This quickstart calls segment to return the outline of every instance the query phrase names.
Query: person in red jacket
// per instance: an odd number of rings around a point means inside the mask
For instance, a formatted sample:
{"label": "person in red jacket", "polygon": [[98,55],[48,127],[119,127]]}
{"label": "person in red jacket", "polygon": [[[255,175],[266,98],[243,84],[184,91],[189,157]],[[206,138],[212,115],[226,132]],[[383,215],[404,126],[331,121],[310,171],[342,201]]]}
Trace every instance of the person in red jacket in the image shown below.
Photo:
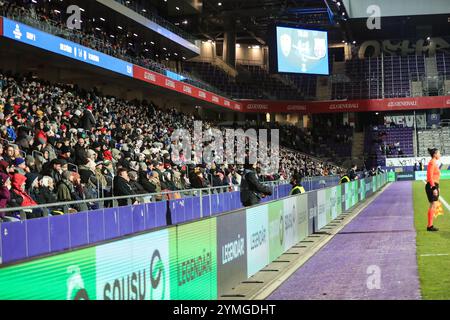
{"label": "person in red jacket", "polygon": [[428,165],[427,172],[427,183],[425,188],[428,200],[430,204],[428,212],[428,220],[427,231],[437,231],[439,229],[433,226],[433,218],[434,218],[439,206],[439,189],[440,171],[439,167],[438,162],[441,156],[439,150],[435,148],[428,150],[432,159],[431,160]]}
{"label": "person in red jacket", "polygon": [[103,144],[102,146],[103,152],[103,159],[105,160],[112,161],[113,159],[112,153],[109,149],[107,144]]}
{"label": "person in red jacket", "polygon": [[18,200],[17,203],[18,205],[21,197],[22,200],[20,205],[23,207],[36,206],[37,204],[25,190],[26,182],[27,178],[24,175],[17,173],[12,176],[12,191],[15,195]]}

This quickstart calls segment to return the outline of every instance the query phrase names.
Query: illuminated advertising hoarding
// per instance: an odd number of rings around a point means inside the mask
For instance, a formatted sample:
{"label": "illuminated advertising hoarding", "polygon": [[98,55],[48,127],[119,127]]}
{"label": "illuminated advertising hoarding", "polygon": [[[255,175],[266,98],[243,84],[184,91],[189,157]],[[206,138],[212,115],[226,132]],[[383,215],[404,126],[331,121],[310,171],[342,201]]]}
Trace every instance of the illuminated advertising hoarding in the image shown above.
{"label": "illuminated advertising hoarding", "polygon": [[309,212],[308,207],[308,196],[307,194],[303,194],[296,197],[297,207],[297,237],[296,241],[297,243],[305,239],[308,235]]}
{"label": "illuminated advertising hoarding", "polygon": [[13,21],[3,17],[3,36],[11,39],[17,41],[36,47],[70,58],[99,67],[131,77],[133,77],[133,64],[121,60],[78,44],[41,31],[21,23]]}
{"label": "illuminated advertising hoarding", "polygon": [[176,229],[176,238],[171,236],[171,261],[176,261],[176,266],[171,268],[170,276],[171,300],[213,300],[217,299],[217,255],[216,248],[217,244],[216,233],[216,219],[214,218],[178,226]]}
{"label": "illuminated advertising hoarding", "polygon": [[269,250],[270,248],[269,257],[269,262],[276,260],[284,252],[284,248],[283,244],[284,240],[284,218],[283,213],[284,207],[282,201],[275,201],[268,204],[269,218]]}
{"label": "illuminated advertising hoarding", "polygon": [[[287,251],[293,246],[299,242],[299,224],[298,220],[301,209],[299,206],[299,196],[295,197],[291,197],[287,199],[283,200],[283,235],[282,240],[283,248],[283,252]],[[302,225],[303,229],[307,219],[302,219]],[[303,212],[307,212],[304,209]]]}
{"label": "illuminated advertising hoarding", "polygon": [[247,209],[246,214],[247,240],[247,277],[249,278],[258,272],[263,268],[269,264],[269,236],[268,213],[268,205],[263,205],[253,208]]}
{"label": "illuminated advertising hoarding", "polygon": [[[228,292],[240,283],[258,272],[293,246],[313,233],[314,223],[327,224],[341,213],[341,199],[346,199],[349,206],[354,196],[356,183],[347,183],[336,187],[287,198],[215,218],[203,220],[107,243],[84,249],[76,250],[0,268],[0,299],[5,300],[96,300],[178,300],[182,299],[213,300]],[[387,176],[378,176],[371,185],[372,177],[361,181],[370,195],[371,187],[384,186]],[[342,190],[347,190],[348,196],[341,194]]]}
{"label": "illuminated advertising hoarding", "polygon": [[317,219],[316,221],[318,230],[322,229],[327,223],[327,219],[326,204],[327,201],[326,196],[326,191],[324,190],[320,190],[318,191],[317,192]]}
{"label": "illuminated advertising hoarding", "polygon": [[0,300],[82,300],[95,299],[96,295],[96,285],[95,248],[88,248],[50,257],[14,265],[0,269]]}
{"label": "illuminated advertising hoarding", "polygon": [[99,246],[96,251],[96,292],[97,300],[170,300],[170,280],[169,229],[168,229]]}
{"label": "illuminated advertising hoarding", "polygon": [[247,255],[246,218],[245,209],[235,213],[223,215],[217,217],[217,273],[219,296],[227,293],[244,279],[247,279]]}

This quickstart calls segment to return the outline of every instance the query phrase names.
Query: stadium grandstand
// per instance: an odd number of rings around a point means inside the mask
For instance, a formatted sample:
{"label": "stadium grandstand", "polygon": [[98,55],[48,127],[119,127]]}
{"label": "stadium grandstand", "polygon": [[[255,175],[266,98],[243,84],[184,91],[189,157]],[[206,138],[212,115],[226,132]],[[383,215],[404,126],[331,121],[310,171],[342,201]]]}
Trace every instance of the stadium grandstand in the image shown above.
{"label": "stadium grandstand", "polygon": [[446,0],[434,0],[425,5],[419,0],[398,1],[340,0],[217,0],[0,0],[0,300],[234,300],[375,299],[450,299],[450,280],[448,244],[450,183],[450,105],[450,3]]}

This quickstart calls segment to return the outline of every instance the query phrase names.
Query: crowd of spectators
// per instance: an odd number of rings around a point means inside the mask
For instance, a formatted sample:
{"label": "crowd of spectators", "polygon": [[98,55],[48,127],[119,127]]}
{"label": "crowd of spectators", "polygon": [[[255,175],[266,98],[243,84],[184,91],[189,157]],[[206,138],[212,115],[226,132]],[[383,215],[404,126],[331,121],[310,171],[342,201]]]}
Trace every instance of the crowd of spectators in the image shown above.
{"label": "crowd of spectators", "polygon": [[[172,141],[171,136],[175,129],[188,128],[192,132],[197,116],[172,109],[162,109],[151,102],[141,101],[127,101],[105,96],[95,90],[85,91],[72,84],[54,84],[29,76],[14,76],[10,74],[0,74],[0,208],[39,205],[63,202],[95,199],[111,196],[128,196],[215,186],[239,185],[243,167],[235,165],[215,165],[214,161],[195,166],[187,163],[175,164],[171,158],[172,145],[179,141]],[[282,149],[279,172],[260,176],[264,180],[286,180],[296,173],[307,176],[340,174],[339,169],[295,152]],[[95,202],[80,203],[70,206],[70,210],[81,211],[95,208]],[[31,217],[42,215],[41,210],[33,210],[26,216]],[[213,123],[203,122],[205,130],[213,128]],[[51,212],[63,211],[62,207],[54,207]],[[164,196],[160,195],[155,200],[162,200]],[[124,199],[120,204],[126,204]]]}
{"label": "crowd of spectators", "polygon": [[386,131],[382,130],[378,132],[377,137],[371,142],[375,145],[379,147],[378,148],[382,155],[391,156],[403,156],[404,154],[403,150],[401,148],[400,142],[388,143],[386,143],[387,134]]}
{"label": "crowd of spectators", "polygon": [[187,73],[181,69],[175,68],[169,62],[180,62],[184,61],[181,54],[172,54],[164,50],[153,42],[144,38],[129,30],[124,26],[120,28],[109,22],[102,22],[99,17],[82,18],[81,29],[68,29],[67,22],[66,8],[73,3],[59,1],[40,0],[38,4],[28,0],[0,0],[0,14],[21,21],[25,23],[82,45],[118,58],[122,60],[129,61],[162,74],[169,70],[184,76],[186,82],[201,88],[223,95],[225,94],[213,86],[199,79],[195,75]]}
{"label": "crowd of spectators", "polygon": [[[176,128],[190,128],[191,132],[196,116],[171,109],[162,110],[151,102],[139,101],[127,102],[116,98],[103,96],[95,90],[87,92],[71,84],[52,84],[30,76],[24,77],[0,73],[0,208],[13,207],[24,207],[73,201],[96,199],[111,196],[129,196],[215,186],[229,186],[240,184],[243,167],[234,165],[215,165],[214,161],[197,166],[175,164],[170,157],[172,141],[171,134]],[[55,10],[56,2],[44,1],[37,4],[27,0],[0,0],[0,10],[2,15],[18,16],[59,28],[58,35],[92,48],[126,60],[130,57],[140,60],[141,65],[162,72],[168,68],[155,60],[154,52],[144,50],[146,43],[141,43],[128,31],[109,30],[96,28],[90,18],[82,26],[82,30],[68,30],[61,10]],[[262,180],[286,179],[297,174],[301,176],[321,176],[341,174],[343,169],[299,153],[282,149],[278,173],[265,174],[264,167],[259,175]],[[298,131],[294,127],[276,126],[281,129],[281,144],[296,150],[314,151],[315,136],[306,130]],[[82,211],[96,208],[96,202],[81,202],[70,206],[69,211]],[[43,214],[43,210],[29,210],[26,215],[29,219]],[[14,219],[14,214],[0,213],[1,220]],[[60,206],[51,207],[51,213],[58,213],[67,209]],[[206,129],[214,127],[212,123],[204,123]],[[155,200],[163,200],[163,196],[159,193]],[[128,200],[121,200],[119,204],[126,204]]]}
{"label": "crowd of spectators", "polygon": [[[353,137],[353,130],[347,125],[340,126],[322,125],[318,125],[314,124],[312,128],[303,128],[293,125],[283,125],[282,127],[281,142],[284,146],[310,154],[317,157],[324,158],[334,159],[334,162],[338,162],[339,160],[335,149],[343,145],[347,145],[351,146]],[[351,148],[349,153],[342,156],[351,157]]]}

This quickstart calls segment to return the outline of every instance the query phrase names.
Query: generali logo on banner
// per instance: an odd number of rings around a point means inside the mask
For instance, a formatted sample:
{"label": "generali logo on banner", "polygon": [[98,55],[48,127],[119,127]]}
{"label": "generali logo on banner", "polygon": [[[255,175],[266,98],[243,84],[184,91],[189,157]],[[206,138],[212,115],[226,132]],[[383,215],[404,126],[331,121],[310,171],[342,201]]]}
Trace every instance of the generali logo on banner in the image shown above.
{"label": "generali logo on banner", "polygon": [[307,106],[305,105],[288,105],[287,108],[288,111],[307,111]]}
{"label": "generali logo on banner", "polygon": [[155,74],[149,72],[145,72],[144,74],[144,78],[147,80],[154,82],[156,82],[156,78]]}
{"label": "generali logo on banner", "polygon": [[329,110],[344,110],[355,109],[359,109],[359,104],[357,103],[340,103],[338,104],[332,104],[329,106]]}
{"label": "generali logo on banner", "polygon": [[387,108],[402,107],[416,107],[418,106],[418,102],[417,99],[412,99],[414,100],[396,101],[390,101],[387,106],[389,107]]}
{"label": "generali logo on banner", "polygon": [[248,110],[269,110],[269,104],[248,104],[246,108]]}

